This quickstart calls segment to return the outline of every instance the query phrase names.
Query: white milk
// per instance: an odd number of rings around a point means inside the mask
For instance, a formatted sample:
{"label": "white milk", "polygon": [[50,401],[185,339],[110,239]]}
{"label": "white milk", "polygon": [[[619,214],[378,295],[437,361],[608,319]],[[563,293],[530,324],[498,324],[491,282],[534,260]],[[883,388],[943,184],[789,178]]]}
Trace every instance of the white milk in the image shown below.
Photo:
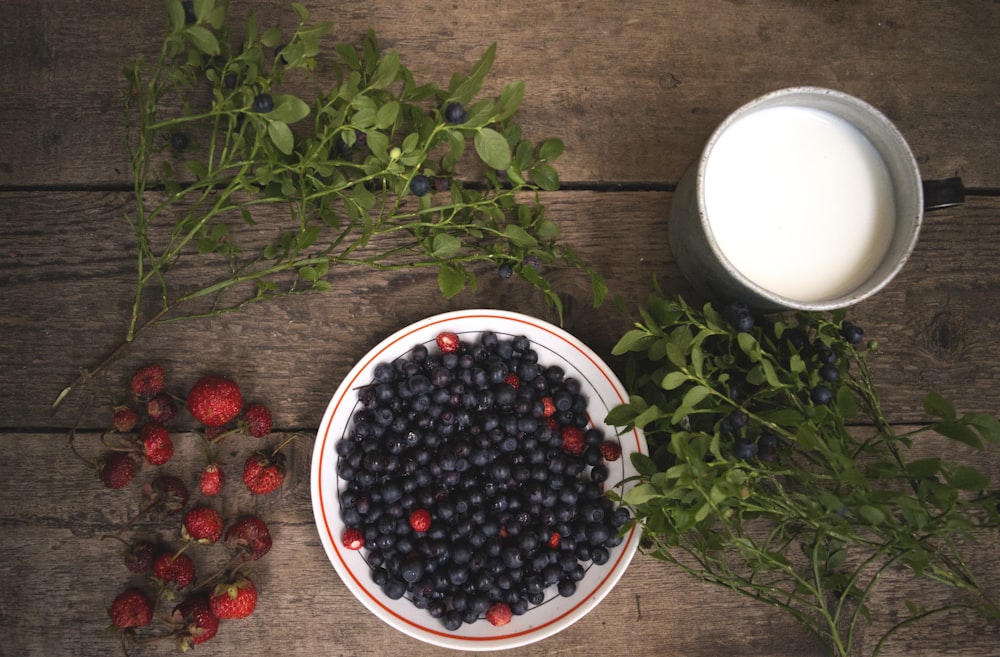
{"label": "white milk", "polygon": [[884,257],[892,236],[895,212],[891,182],[885,163],[870,142],[852,125],[829,113],[811,108],[780,106],[761,109],[737,120],[720,135],[709,156],[704,175],[704,203],[714,237],[728,261],[751,281],[778,295],[803,302],[822,302],[851,292],[872,274]]}

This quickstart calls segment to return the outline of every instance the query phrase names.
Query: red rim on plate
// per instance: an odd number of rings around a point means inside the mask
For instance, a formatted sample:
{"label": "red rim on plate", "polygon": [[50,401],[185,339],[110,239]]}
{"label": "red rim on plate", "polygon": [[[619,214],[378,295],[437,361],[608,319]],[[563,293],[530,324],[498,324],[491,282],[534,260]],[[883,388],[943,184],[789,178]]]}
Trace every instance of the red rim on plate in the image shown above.
{"label": "red rim on plate", "polygon": [[[546,322],[525,315],[499,310],[463,310],[429,317],[392,334],[365,355],[345,377],[330,402],[317,434],[312,463],[312,502],[320,539],[337,573],[358,600],[383,621],[410,636],[441,647],[464,650],[492,650],[507,649],[532,643],[557,633],[586,615],[610,592],[628,566],[638,547],[639,533],[634,527],[619,545],[611,549],[611,560],[600,566],[590,564],[574,595],[566,599],[549,590],[544,601],[502,627],[494,627],[484,620],[449,631],[427,613],[404,598],[392,601],[371,581],[369,568],[361,552],[344,548],[339,539],[344,528],[339,512],[339,494],[342,484],[337,475],[335,443],[346,433],[358,401],[356,389],[371,382],[374,366],[407,355],[417,343],[432,347],[438,332],[453,331],[465,342],[473,342],[487,329],[504,338],[526,335],[537,353],[540,365],[560,365],[568,375],[579,379],[587,399],[591,424],[602,429],[610,439],[616,432],[602,421],[610,409],[628,400],[626,391],[612,371],[591,349],[565,331]],[[620,436],[623,457],[614,462],[606,485],[613,486],[635,474],[629,456],[632,452],[647,453],[644,435],[636,429]]]}

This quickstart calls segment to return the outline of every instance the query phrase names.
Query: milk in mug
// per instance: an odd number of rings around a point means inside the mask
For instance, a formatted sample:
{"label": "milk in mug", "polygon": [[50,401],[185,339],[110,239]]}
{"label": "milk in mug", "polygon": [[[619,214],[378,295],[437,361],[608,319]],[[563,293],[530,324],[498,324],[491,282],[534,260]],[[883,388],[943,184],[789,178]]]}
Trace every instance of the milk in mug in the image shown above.
{"label": "milk in mug", "polygon": [[704,204],[713,237],[725,258],[748,279],[776,295],[802,302],[821,302],[848,294],[868,279],[884,258],[893,235],[895,216],[892,182],[885,163],[870,141],[850,123],[826,111],[802,106],[775,106],[756,110],[736,120],[718,138],[709,154],[704,174]]}

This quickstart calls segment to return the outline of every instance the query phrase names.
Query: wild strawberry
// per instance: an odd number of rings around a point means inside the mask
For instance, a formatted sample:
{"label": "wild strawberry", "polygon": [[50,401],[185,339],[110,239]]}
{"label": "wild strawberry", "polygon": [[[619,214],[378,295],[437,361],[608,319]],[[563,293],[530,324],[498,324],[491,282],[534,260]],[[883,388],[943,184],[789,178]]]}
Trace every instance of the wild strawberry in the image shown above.
{"label": "wild strawberry", "polygon": [[208,594],[198,594],[186,598],[172,610],[172,621],[182,626],[177,643],[179,649],[183,652],[187,652],[195,645],[199,645],[213,638],[217,633],[219,625],[219,620],[212,611]]}
{"label": "wild strawberry", "polygon": [[495,626],[503,626],[511,622],[512,614],[511,608],[506,603],[500,602],[495,602],[487,609],[485,617],[488,622]]}
{"label": "wild strawberry", "polygon": [[196,567],[191,557],[183,553],[163,552],[153,561],[152,576],[157,580],[165,584],[173,583],[177,589],[182,589],[194,581],[196,574]]}
{"label": "wild strawberry", "polygon": [[111,452],[102,459],[99,468],[99,476],[107,488],[116,489],[124,488],[135,476],[138,470],[138,464],[131,454],[123,452]]}
{"label": "wild strawberry", "polygon": [[152,465],[164,465],[173,457],[174,449],[168,430],[163,425],[153,422],[146,422],[140,430],[140,440],[142,441],[145,458]]}
{"label": "wild strawberry", "polygon": [[148,508],[151,510],[159,508],[171,516],[177,513],[189,502],[190,495],[187,486],[177,477],[170,475],[160,475],[151,482],[143,486],[143,495],[147,501]]}
{"label": "wild strawberry", "polygon": [[120,433],[128,433],[132,431],[138,423],[139,415],[135,410],[127,406],[119,406],[114,409],[112,419],[114,429]]}
{"label": "wild strawberry", "polygon": [[564,427],[562,430],[562,449],[568,453],[574,455],[581,455],[584,451],[586,447],[582,430],[577,427]]}
{"label": "wild strawberry", "polygon": [[257,452],[249,456],[246,461],[243,473],[243,481],[250,492],[257,495],[262,495],[272,492],[280,487],[284,478],[284,455],[280,453],[270,456]]}
{"label": "wild strawberry", "polygon": [[520,378],[516,374],[512,373],[508,373],[505,377],[503,382],[508,385],[512,386],[515,390],[519,389],[520,383]]}
{"label": "wild strawberry", "polygon": [[548,396],[542,398],[543,410],[543,417],[548,418],[553,416],[557,411],[556,407],[552,398]]}
{"label": "wild strawberry", "polygon": [[257,590],[253,581],[245,577],[241,577],[233,581],[221,583],[216,586],[209,600],[211,609],[217,618],[222,620],[247,618],[256,608],[258,596]]}
{"label": "wild strawberry", "polygon": [[172,396],[165,393],[160,393],[148,401],[146,407],[147,416],[152,420],[161,424],[165,424],[177,416],[178,410],[177,405]]}
{"label": "wild strawberry", "polygon": [[560,426],[558,420],[553,416],[549,416],[547,417],[543,417],[543,420],[547,427],[554,430],[559,430]]}
{"label": "wild strawberry", "polygon": [[218,464],[214,463],[209,463],[202,471],[199,484],[200,489],[203,494],[210,497],[218,495],[221,491],[224,484],[225,478],[224,472]]}
{"label": "wild strawberry", "polygon": [[260,559],[271,549],[272,539],[267,525],[259,518],[255,516],[247,516],[242,518],[227,529],[225,535],[224,542],[234,555],[238,561],[251,561]]}
{"label": "wild strawberry", "polygon": [[199,506],[188,511],[183,517],[181,533],[184,540],[190,540],[204,544],[213,544],[221,538],[223,531],[223,521],[220,513],[211,507]]}
{"label": "wild strawberry", "polygon": [[151,364],[139,369],[133,376],[130,382],[130,390],[134,399],[138,401],[144,401],[150,399],[164,390],[165,386],[165,372],[163,367],[158,364]]}
{"label": "wild strawberry", "polygon": [[360,550],[364,545],[365,541],[363,533],[358,529],[353,527],[349,527],[344,530],[341,539],[342,543],[347,549],[354,550]]}
{"label": "wild strawberry", "polygon": [[413,511],[409,517],[409,524],[415,532],[424,532],[428,531],[431,525],[431,514],[425,509],[420,508]]}
{"label": "wild strawberry", "polygon": [[208,427],[222,426],[238,416],[243,404],[242,396],[236,383],[229,379],[218,375],[206,375],[197,381],[188,393],[187,400],[188,409],[197,420]]}
{"label": "wild strawberry", "polygon": [[612,462],[618,460],[621,456],[621,447],[619,443],[615,441],[608,440],[601,442],[600,449],[603,458],[607,461]]}
{"label": "wild strawberry", "polygon": [[436,342],[438,347],[442,353],[450,353],[458,351],[460,347],[460,339],[454,332],[446,331],[438,334],[436,338]]}
{"label": "wild strawberry", "polygon": [[114,628],[121,630],[146,626],[151,622],[153,615],[153,602],[147,594],[137,589],[132,588],[120,593],[112,602],[109,612]]}
{"label": "wild strawberry", "polygon": [[243,431],[251,436],[258,438],[264,437],[270,433],[272,429],[272,415],[270,410],[267,406],[258,403],[249,405],[244,413]]}
{"label": "wild strawberry", "polygon": [[548,547],[553,549],[557,549],[561,542],[561,536],[559,532],[553,531],[550,536],[547,542]]}
{"label": "wild strawberry", "polygon": [[145,541],[139,541],[132,545],[129,545],[124,554],[124,562],[127,569],[131,572],[139,574],[150,572],[157,554],[157,546],[152,543]]}

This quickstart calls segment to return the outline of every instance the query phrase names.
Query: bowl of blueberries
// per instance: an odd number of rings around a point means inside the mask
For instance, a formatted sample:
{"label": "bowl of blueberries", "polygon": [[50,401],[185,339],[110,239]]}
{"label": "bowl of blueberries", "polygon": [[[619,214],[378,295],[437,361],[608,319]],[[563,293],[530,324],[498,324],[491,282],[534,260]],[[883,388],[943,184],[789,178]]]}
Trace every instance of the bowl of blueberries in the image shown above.
{"label": "bowl of blueberries", "polygon": [[616,505],[609,492],[624,495],[636,474],[629,455],[647,450],[644,436],[637,429],[620,434],[603,422],[609,410],[627,401],[627,392],[608,365],[587,346],[562,329],[531,316],[487,308],[434,315],[400,330],[380,342],[353,367],[332,397],[319,428],[312,461],[312,502],[318,530],[329,560],[347,587],[368,610],[399,631],[434,645],[461,650],[500,650],[526,645],[551,636],[584,617],[611,591],[636,553],[640,536],[626,508]]}

